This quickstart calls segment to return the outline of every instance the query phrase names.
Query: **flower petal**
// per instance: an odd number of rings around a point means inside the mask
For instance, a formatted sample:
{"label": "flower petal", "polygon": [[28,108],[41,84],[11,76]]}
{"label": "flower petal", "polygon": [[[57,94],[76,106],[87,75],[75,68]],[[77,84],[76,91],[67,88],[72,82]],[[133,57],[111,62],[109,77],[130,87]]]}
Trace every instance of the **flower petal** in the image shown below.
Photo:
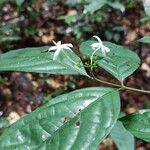
{"label": "flower petal", "polygon": [[67,46],[64,46],[61,48],[65,49],[67,49],[71,51],[73,50],[71,48]]}
{"label": "flower petal", "polygon": [[96,47],[100,44],[98,43],[94,43],[90,45],[93,47]]}
{"label": "flower petal", "polygon": [[103,47],[106,52],[110,52],[110,49],[108,47],[104,46]]}
{"label": "flower petal", "polygon": [[56,46],[61,46],[62,45],[61,42],[62,41],[58,41]]}
{"label": "flower petal", "polygon": [[101,51],[104,56],[106,56],[106,52],[104,47],[101,47]]}
{"label": "flower petal", "polygon": [[62,44],[62,46],[70,47],[73,48],[73,45],[70,43],[65,43],[67,44]]}
{"label": "flower petal", "polygon": [[59,54],[61,50],[60,48],[56,50],[53,56],[53,60],[56,60],[57,59]]}
{"label": "flower petal", "polygon": [[51,51],[56,50],[58,48],[55,46],[51,46],[48,51],[48,52]]}
{"label": "flower petal", "polygon": [[98,43],[93,43],[91,46],[93,50],[97,50],[101,48],[101,45]]}
{"label": "flower petal", "polygon": [[91,45],[91,46],[96,48],[100,46],[100,44],[98,43],[94,43],[92,44]]}
{"label": "flower petal", "polygon": [[98,36],[94,35],[93,37],[96,39],[97,39],[98,43],[99,42],[102,46],[103,44],[101,40]]}
{"label": "flower petal", "polygon": [[53,39],[52,42],[55,44],[53,45],[57,45],[57,44]]}

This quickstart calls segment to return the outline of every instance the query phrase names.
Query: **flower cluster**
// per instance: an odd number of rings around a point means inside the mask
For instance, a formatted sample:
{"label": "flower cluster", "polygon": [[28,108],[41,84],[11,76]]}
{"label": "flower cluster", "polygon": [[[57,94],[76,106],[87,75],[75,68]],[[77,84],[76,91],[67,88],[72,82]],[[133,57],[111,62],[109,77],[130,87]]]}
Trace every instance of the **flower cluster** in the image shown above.
{"label": "flower cluster", "polygon": [[[50,52],[51,51],[55,51],[54,55],[53,56],[53,60],[56,60],[58,57],[61,51],[65,49],[68,50],[72,51],[73,45],[71,43],[61,44],[61,41],[58,41],[57,44],[54,40],[53,42],[55,46],[51,46],[48,51]],[[98,36],[94,35],[93,37],[98,41],[92,44],[91,45],[91,46],[94,51],[92,54],[92,58],[96,51],[97,53],[98,49],[101,53],[102,51],[102,53],[105,57],[107,52],[108,53],[110,50],[108,47],[104,46],[102,41],[101,40]]]}

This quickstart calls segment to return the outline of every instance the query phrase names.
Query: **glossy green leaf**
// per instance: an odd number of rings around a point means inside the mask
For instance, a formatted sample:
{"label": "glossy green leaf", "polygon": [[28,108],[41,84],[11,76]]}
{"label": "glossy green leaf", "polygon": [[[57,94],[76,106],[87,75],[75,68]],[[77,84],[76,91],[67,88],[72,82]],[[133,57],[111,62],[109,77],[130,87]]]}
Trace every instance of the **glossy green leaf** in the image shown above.
{"label": "glossy green leaf", "polygon": [[3,117],[1,117],[0,120],[0,136],[2,134],[5,129],[9,126],[9,122],[7,118]]}
{"label": "glossy green leaf", "polygon": [[82,0],[68,0],[65,2],[67,5],[76,6],[77,4],[81,4],[82,2]]}
{"label": "glossy green leaf", "polygon": [[16,4],[19,6],[21,6],[24,2],[26,0],[16,0]]}
{"label": "glossy green leaf", "polygon": [[58,20],[62,20],[69,25],[71,25],[71,24],[76,22],[78,20],[78,16],[76,15],[66,15],[58,17]]}
{"label": "glossy green leaf", "polygon": [[[109,54],[108,52],[105,58],[100,51],[98,51],[95,53],[96,59],[96,63],[101,67],[110,73],[119,80],[122,81],[127,77],[130,75],[139,67],[140,61],[139,57],[133,52],[129,50],[129,49],[122,46],[118,45],[108,42],[104,42],[104,45],[111,49],[110,50]],[[83,42],[80,47],[80,49],[81,53],[90,58],[93,52],[92,46],[90,45],[96,41],[90,40],[89,41]]]}
{"label": "glossy green leaf", "polygon": [[0,6],[9,1],[7,0],[0,0]]}
{"label": "glossy green leaf", "polygon": [[150,142],[150,109],[145,110],[147,109],[143,110],[140,110],[139,112],[128,115],[120,119],[128,131],[129,131],[135,136],[146,141]]}
{"label": "glossy green leaf", "polygon": [[45,52],[47,51],[49,47],[45,46],[46,47],[31,48],[27,48],[16,50],[11,51],[3,54],[0,54],[0,71],[15,71],[34,72],[41,73],[60,74],[76,74],[87,75],[85,69],[81,66],[83,66],[81,61],[80,59],[75,53],[68,50],[63,50],[60,54],[57,60],[52,60],[54,52]]}
{"label": "glossy green leaf", "polygon": [[144,10],[146,14],[146,15],[150,17],[150,2],[147,0],[148,1],[143,1],[144,5],[142,6],[144,6]]}
{"label": "glossy green leaf", "polygon": [[120,110],[120,105],[119,94],[117,89],[107,88],[102,88],[95,87],[91,88],[87,88],[79,90],[66,94],[57,97],[50,101],[42,107],[33,112],[20,120],[13,125],[8,131],[4,133],[0,139],[0,150],[10,150],[15,149],[22,150],[26,149],[35,150],[54,150],[59,149],[63,150],[74,149],[78,150],[83,149],[96,149],[101,141],[107,136],[113,127],[117,120]]}
{"label": "glossy green leaf", "polygon": [[95,0],[93,1],[89,0],[85,0],[86,4],[87,3],[84,7],[84,11],[87,12],[93,13],[98,10],[101,9],[102,9],[102,7],[106,5],[106,4],[115,9],[117,9],[123,12],[124,10],[125,12],[125,8],[123,4],[117,1],[113,2],[109,0],[105,1],[107,0]]}
{"label": "glossy green leaf", "polygon": [[88,0],[85,1],[89,4],[85,5],[84,10],[84,12],[88,12],[93,13],[98,10],[102,8],[107,2],[106,0],[96,0],[94,1]]}
{"label": "glossy green leaf", "polygon": [[9,125],[9,122],[7,118],[3,117],[1,117],[0,120],[0,129],[4,128]]}
{"label": "glossy green leaf", "polygon": [[114,1],[116,2],[107,2],[107,4],[113,8],[121,11],[122,12],[126,11],[125,10],[125,6],[121,3],[118,1]]}
{"label": "glossy green leaf", "polygon": [[10,42],[17,41],[21,40],[21,37],[17,36],[5,36],[1,35],[0,38],[0,43]]}
{"label": "glossy green leaf", "polygon": [[143,43],[150,44],[150,36],[144,36],[144,37],[136,41],[136,42]]}
{"label": "glossy green leaf", "polygon": [[117,146],[118,148],[118,150],[132,150],[136,149],[134,147],[134,137],[129,131],[124,128],[123,124],[119,121],[117,121],[112,130],[110,134],[113,140]]}

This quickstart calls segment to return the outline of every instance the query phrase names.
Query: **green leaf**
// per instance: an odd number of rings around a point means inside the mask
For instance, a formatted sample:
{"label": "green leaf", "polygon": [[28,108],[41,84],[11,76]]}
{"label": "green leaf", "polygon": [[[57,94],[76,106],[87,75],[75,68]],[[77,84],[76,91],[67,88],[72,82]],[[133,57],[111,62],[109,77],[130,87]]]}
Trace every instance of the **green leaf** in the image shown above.
{"label": "green leaf", "polygon": [[65,2],[67,5],[76,6],[77,4],[81,4],[82,2],[82,0],[68,0]]}
{"label": "green leaf", "polygon": [[115,1],[117,2],[112,2],[108,0],[109,1],[103,0],[92,0],[94,1],[89,0],[85,0],[87,4],[84,6],[84,11],[87,12],[93,13],[98,10],[100,9],[107,4],[111,7],[115,9],[117,9],[123,12],[125,11],[125,9],[124,5],[119,2]]}
{"label": "green leaf", "polygon": [[1,117],[0,120],[0,129],[5,128],[7,126],[8,128],[9,122],[7,119],[8,118]]}
{"label": "green leaf", "polygon": [[120,119],[127,130],[131,132],[132,134],[138,138],[142,139],[146,141],[150,142],[150,109],[145,110],[147,109],[143,110],[140,110],[139,112],[128,115]]}
{"label": "green leaf", "polygon": [[2,134],[5,129],[9,126],[9,122],[7,118],[3,117],[1,117],[0,120],[0,136]]}
{"label": "green leaf", "polygon": [[76,22],[78,20],[78,16],[76,15],[63,15],[65,16],[60,16],[59,15],[58,20],[62,20],[69,25]]}
{"label": "green leaf", "polygon": [[144,10],[146,14],[146,15],[150,17],[150,2],[149,1],[145,1],[142,3],[144,3],[143,7],[144,5]]}
{"label": "green leaf", "polygon": [[93,13],[98,10],[102,8],[107,2],[106,0],[97,0],[93,1],[89,0],[86,0],[86,1],[88,4],[84,6],[84,12],[88,12]]}
{"label": "green leaf", "polygon": [[120,101],[119,94],[117,89],[109,88],[102,88],[95,87],[91,88],[87,88],[68,93],[55,98],[40,108],[18,121],[10,127],[8,131],[3,134],[0,139],[0,150],[9,150],[15,149],[22,150],[26,149],[35,150],[50,150],[48,149],[54,150],[59,149],[63,150],[72,149],[80,150],[81,149],[96,149],[101,141],[108,135],[116,122],[120,111]]}
{"label": "green leaf", "polygon": [[9,42],[17,41],[21,40],[21,37],[17,36],[2,36],[4,35],[0,36],[0,43]]}
{"label": "green leaf", "polygon": [[144,37],[136,41],[136,42],[143,43],[150,44],[150,36],[144,36]]}
{"label": "green leaf", "polygon": [[126,11],[125,10],[125,6],[121,3],[117,1],[115,2],[107,2],[107,4],[113,8],[121,11],[122,12]]}
{"label": "green leaf", "polygon": [[16,3],[19,7],[23,4],[25,0],[16,0]]}
{"label": "green leaf", "polygon": [[[109,54],[108,52],[105,58],[100,51],[98,51],[94,54],[97,56],[96,59],[96,63],[101,67],[110,73],[119,80],[122,81],[127,77],[133,73],[139,66],[140,62],[140,60],[136,53],[133,52],[129,50],[129,49],[122,46],[118,45],[108,42],[104,42],[104,45],[111,49],[110,50]],[[92,43],[94,43],[93,39],[88,41],[84,42],[80,45],[80,49],[81,53],[90,58],[93,52],[93,50],[91,46]]]}
{"label": "green leaf", "polygon": [[57,60],[52,60],[54,52],[45,52],[47,51],[49,47],[45,46],[45,47],[30,48],[26,48],[17,50],[15,50],[2,54],[0,54],[0,71],[15,71],[32,72],[41,73],[60,74],[74,74],[87,75],[85,69],[81,66],[83,66],[81,61],[80,59],[75,53],[68,50],[63,50],[60,54]]}
{"label": "green leaf", "polygon": [[134,136],[128,131],[124,128],[123,124],[119,121],[117,121],[110,134],[113,140],[114,141],[118,148],[118,150],[132,150],[136,149],[134,147]]}
{"label": "green leaf", "polygon": [[8,2],[10,0],[0,0],[0,6],[3,5],[3,4]]}

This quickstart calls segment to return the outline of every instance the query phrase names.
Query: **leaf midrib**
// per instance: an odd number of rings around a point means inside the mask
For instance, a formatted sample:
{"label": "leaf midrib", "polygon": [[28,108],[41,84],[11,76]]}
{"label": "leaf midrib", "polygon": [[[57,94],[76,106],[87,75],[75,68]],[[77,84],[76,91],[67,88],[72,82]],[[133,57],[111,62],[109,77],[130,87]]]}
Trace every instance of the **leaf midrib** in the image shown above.
{"label": "leaf midrib", "polygon": [[[74,117],[70,119],[70,121],[66,122],[59,128],[55,131],[53,132],[52,136],[47,138],[46,140],[41,142],[41,143],[38,147],[34,147],[37,148],[41,145],[42,145],[42,143],[46,142],[46,141],[51,139],[49,138],[52,138],[55,133],[64,128],[64,126],[72,120],[73,119],[77,118],[79,116],[75,115]],[[82,110],[79,112],[81,113],[90,107],[90,106],[95,104],[95,102],[96,102],[103,97],[104,97],[115,91],[119,91],[116,89],[111,89],[113,90],[109,92],[98,98],[97,97],[97,101],[96,99],[95,101],[91,103],[86,107]]]}

